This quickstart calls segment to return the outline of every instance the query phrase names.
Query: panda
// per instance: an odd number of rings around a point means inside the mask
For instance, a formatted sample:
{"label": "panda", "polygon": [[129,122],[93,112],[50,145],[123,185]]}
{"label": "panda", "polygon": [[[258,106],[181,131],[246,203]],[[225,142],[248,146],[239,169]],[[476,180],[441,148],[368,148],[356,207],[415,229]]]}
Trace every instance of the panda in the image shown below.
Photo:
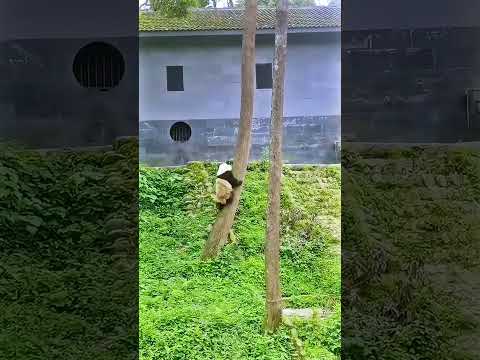
{"label": "panda", "polygon": [[230,200],[233,189],[241,185],[242,181],[235,178],[232,171],[232,166],[225,163],[221,163],[219,167],[217,174],[215,190],[215,200],[219,209],[223,208]]}

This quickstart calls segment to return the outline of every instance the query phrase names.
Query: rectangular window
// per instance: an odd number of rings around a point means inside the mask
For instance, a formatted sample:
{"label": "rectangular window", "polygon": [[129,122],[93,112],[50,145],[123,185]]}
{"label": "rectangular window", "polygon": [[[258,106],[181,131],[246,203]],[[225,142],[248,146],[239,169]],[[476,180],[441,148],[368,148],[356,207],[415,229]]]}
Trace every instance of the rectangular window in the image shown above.
{"label": "rectangular window", "polygon": [[183,74],[183,66],[167,66],[167,91],[184,91]]}
{"label": "rectangular window", "polygon": [[265,64],[256,64],[256,88],[259,89],[272,89],[273,81],[272,63],[267,63]]}

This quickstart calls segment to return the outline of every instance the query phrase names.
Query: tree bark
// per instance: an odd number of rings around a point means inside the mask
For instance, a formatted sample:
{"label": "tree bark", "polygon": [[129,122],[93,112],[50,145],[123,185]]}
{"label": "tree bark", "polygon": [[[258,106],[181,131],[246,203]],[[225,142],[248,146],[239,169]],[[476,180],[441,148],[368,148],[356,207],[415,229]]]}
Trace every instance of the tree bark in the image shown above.
{"label": "tree bark", "polygon": [[[236,144],[234,160],[232,168],[233,175],[239,180],[244,181],[247,168],[251,144],[251,132],[253,112],[254,94],[255,52],[256,19],[257,9],[257,0],[247,0],[246,5],[244,20],[245,25],[242,46],[241,90],[240,126]],[[220,211],[214,224],[203,250],[202,258],[207,259],[217,257],[226,242],[231,229],[238,206],[241,192],[243,188],[243,184],[233,189],[230,202]]]}
{"label": "tree bark", "polygon": [[280,202],[282,167],[282,144],[284,89],[285,67],[287,47],[288,13],[288,0],[278,0],[277,7],[277,23],[275,37],[275,53],[272,96],[270,158],[269,181],[269,199],[267,215],[267,226],[265,252],[266,274],[266,320],[265,325],[267,331],[275,331],[281,323],[282,305],[280,278]]}

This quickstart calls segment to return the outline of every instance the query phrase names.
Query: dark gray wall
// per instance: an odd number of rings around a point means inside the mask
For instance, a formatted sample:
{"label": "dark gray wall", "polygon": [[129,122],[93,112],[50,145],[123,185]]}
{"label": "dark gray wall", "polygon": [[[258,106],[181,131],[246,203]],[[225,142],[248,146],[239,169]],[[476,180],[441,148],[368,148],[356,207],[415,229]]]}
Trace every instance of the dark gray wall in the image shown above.
{"label": "dark gray wall", "polygon": [[428,29],[420,29],[394,30],[344,31],[342,37],[342,140],[354,141],[409,142],[442,142],[477,141],[480,137],[480,113],[476,105],[480,98],[480,92],[469,89],[480,89],[480,27],[440,27]]}
{"label": "dark gray wall", "polygon": [[[28,147],[41,148],[74,147],[110,145],[115,138],[121,136],[138,136],[138,37],[125,38],[23,39],[0,42],[0,111],[1,116],[0,129],[0,141],[16,141]],[[73,73],[73,61],[79,49],[88,44],[97,41],[106,42],[114,46],[122,53],[125,63],[125,73],[118,86],[107,91],[82,87],[77,81]]]}
{"label": "dark gray wall", "polygon": [[[183,143],[178,143],[171,140],[169,134],[170,127],[176,122],[171,120],[163,121],[148,121],[140,123],[140,162],[151,166],[174,165],[196,160],[213,161],[225,161],[233,158],[235,140],[238,133],[239,119],[197,119],[185,121],[192,127],[192,135],[190,141]],[[285,163],[339,163],[339,149],[336,144],[336,140],[340,138],[340,116],[300,116],[284,118],[284,139],[283,150]],[[252,145],[250,157],[253,161],[264,158],[268,149],[270,118],[257,118],[253,120],[252,133]]]}
{"label": "dark gray wall", "polygon": [[[232,156],[240,108],[241,52],[241,36],[233,35],[224,36],[160,37],[140,38],[140,124],[141,162],[158,165],[180,163],[190,160],[223,160]],[[292,162],[331,162],[336,160],[333,143],[340,137],[340,32],[324,32],[326,33],[289,34],[285,98],[285,127],[286,145],[284,149],[286,160]],[[258,159],[267,144],[271,97],[271,89],[257,89],[255,95],[255,123],[252,159]],[[183,65],[185,92],[166,92],[166,69],[168,65]],[[257,35],[257,63],[272,62],[274,55],[274,35]],[[186,121],[192,128],[192,137],[186,144],[176,144],[170,139],[169,128],[175,121]]]}

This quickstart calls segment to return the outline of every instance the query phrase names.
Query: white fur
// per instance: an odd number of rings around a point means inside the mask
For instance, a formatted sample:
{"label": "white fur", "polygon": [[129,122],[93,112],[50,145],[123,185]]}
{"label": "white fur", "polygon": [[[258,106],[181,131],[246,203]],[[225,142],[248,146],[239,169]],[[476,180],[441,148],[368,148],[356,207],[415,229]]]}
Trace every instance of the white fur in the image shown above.
{"label": "white fur", "polygon": [[225,173],[229,171],[232,171],[232,166],[227,164],[228,163],[221,163],[217,172],[217,176],[218,176]]}

